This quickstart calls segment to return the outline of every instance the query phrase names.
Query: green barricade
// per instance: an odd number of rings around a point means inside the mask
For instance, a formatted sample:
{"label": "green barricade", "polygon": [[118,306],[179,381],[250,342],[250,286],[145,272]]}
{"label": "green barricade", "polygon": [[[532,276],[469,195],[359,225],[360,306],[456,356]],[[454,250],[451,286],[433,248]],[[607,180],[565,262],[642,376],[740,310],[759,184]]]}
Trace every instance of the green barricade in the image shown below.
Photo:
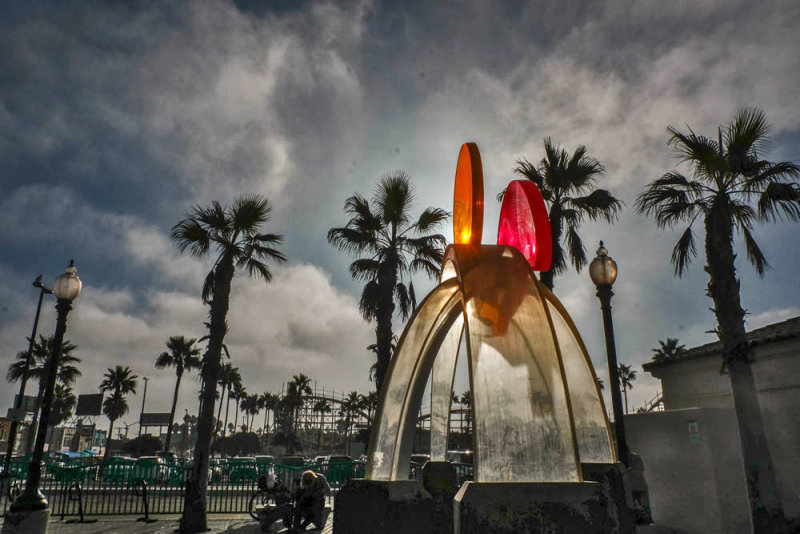
{"label": "green barricade", "polygon": [[231,483],[254,482],[258,479],[258,468],[254,457],[236,457],[230,459],[228,463],[229,469],[229,480]]}
{"label": "green barricade", "polygon": [[139,480],[143,480],[150,485],[161,483],[164,477],[163,466],[158,457],[140,457],[135,463],[129,475],[128,482],[132,484]]}
{"label": "green barricade", "polygon": [[340,461],[333,461],[329,462],[326,477],[329,483],[333,483],[340,484],[345,482],[354,476],[353,474],[355,462],[351,460],[344,460]]}
{"label": "green barricade", "polygon": [[130,474],[134,467],[136,460],[132,458],[120,457],[114,457],[102,463],[100,467],[100,480],[104,482],[116,483],[127,482]]}

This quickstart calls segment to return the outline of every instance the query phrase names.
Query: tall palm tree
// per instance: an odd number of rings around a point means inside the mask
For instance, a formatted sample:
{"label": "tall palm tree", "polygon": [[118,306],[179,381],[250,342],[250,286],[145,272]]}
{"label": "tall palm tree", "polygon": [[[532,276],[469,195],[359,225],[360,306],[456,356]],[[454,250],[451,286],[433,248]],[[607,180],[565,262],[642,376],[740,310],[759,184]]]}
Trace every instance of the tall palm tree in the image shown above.
{"label": "tall palm tree", "polygon": [[637,377],[637,371],[632,369],[628,364],[618,364],[618,375],[624,396],[625,404],[625,413],[628,414],[628,408],[627,391],[633,388],[633,383]]}
{"label": "tall palm tree", "polygon": [[[17,353],[16,359],[9,367],[6,378],[8,382],[15,382],[22,379],[27,371],[29,378],[38,382],[38,389],[32,422],[25,450],[30,451],[33,447],[39,415],[40,406],[47,378],[49,362],[54,346],[54,336],[47,337],[40,335],[38,340],[33,343],[30,354],[26,351]],[[82,360],[71,353],[78,348],[68,340],[64,340],[62,344],[62,352],[57,373],[58,382],[64,386],[72,386],[81,373],[76,365]]]}
{"label": "tall palm tree", "polygon": [[396,300],[401,316],[405,321],[417,304],[410,278],[412,274],[421,271],[433,279],[438,278],[446,242],[444,235],[432,233],[449,219],[449,213],[439,208],[427,207],[418,218],[412,220],[411,213],[414,198],[412,181],[404,171],[397,171],[382,177],[373,195],[372,204],[358,193],[345,200],[344,211],[351,218],[344,227],[331,228],[328,233],[328,241],[339,249],[352,255],[364,255],[353,262],[349,267],[351,278],[365,283],[360,302],[360,311],[366,321],[376,321],[377,363],[375,373],[376,387],[380,391],[392,354],[392,323]]}
{"label": "tall palm tree", "polygon": [[707,293],[712,300],[717,323],[716,332],[722,344],[722,358],[730,379],[739,430],[752,522],[757,532],[777,532],[785,529],[785,518],[776,482],[751,367],[751,348],[747,340],[739,286],[734,263],[734,230],[743,237],[748,259],[762,277],[769,264],[750,231],[757,222],[769,222],[785,218],[790,221],[800,222],[800,167],[790,162],[771,162],[761,158],[768,148],[770,127],[763,112],[757,108],[743,108],[737,112],[732,122],[718,129],[716,138],[703,137],[690,129],[687,134],[669,126],[670,142],[680,162],[690,167],[690,177],[673,170],[649,184],[637,199],[638,211],[654,216],[659,227],[670,227],[687,221],[688,225],[673,250],[672,257],[676,275],[680,277],[696,254],[693,225],[701,217],[705,232],[705,269],[709,277]]}
{"label": "tall palm tree", "polygon": [[259,394],[247,394],[245,393],[240,401],[240,405],[245,417],[247,432],[250,432],[252,428],[252,421],[259,410]]}
{"label": "tall palm tree", "polygon": [[200,348],[195,346],[197,339],[188,339],[183,336],[171,336],[166,343],[167,351],[163,352],[157,357],[155,365],[156,369],[163,369],[174,366],[176,374],[176,381],[173,396],[168,429],[164,447],[164,452],[169,452],[171,443],[172,429],[177,402],[180,384],[184,372],[200,368],[201,364],[199,356],[201,352]]}
{"label": "tall palm tree", "polygon": [[[550,270],[540,273],[541,282],[552,290],[555,276],[567,270],[567,253],[571,262],[579,272],[587,263],[585,251],[578,229],[586,216],[591,220],[603,219],[610,223],[614,222],[622,205],[608,190],[595,188],[595,181],[605,173],[605,168],[597,159],[588,156],[586,147],[580,144],[571,155],[548,137],[544,139],[545,156],[536,166],[525,159],[518,160],[515,173],[535,183],[548,205],[552,242],[552,264]],[[502,199],[503,192],[498,197]]]}
{"label": "tall palm tree", "polygon": [[57,426],[71,417],[74,409],[77,403],[77,399],[71,387],[61,384],[56,384],[55,386],[51,412],[49,417],[48,426]]}
{"label": "tall palm tree", "polygon": [[332,412],[332,407],[326,399],[320,399],[314,404],[312,408],[313,412],[318,413],[319,415],[318,441],[317,446],[317,455],[319,455],[321,450],[321,443],[322,435],[324,424],[324,420],[325,414]]}
{"label": "tall palm tree", "polygon": [[[100,391],[105,392],[111,392],[110,396],[105,398],[103,402],[103,413],[109,418],[110,422],[107,440],[111,439],[114,422],[128,412],[129,408],[126,397],[127,394],[136,394],[137,380],[138,376],[134,374],[128,366],[117,365],[113,368],[108,368],[99,387]],[[108,458],[108,454],[110,448],[107,443],[104,458]]]}
{"label": "tall palm tree", "polygon": [[[236,382],[241,383],[241,376],[238,369],[228,362],[225,362],[220,368],[218,381],[221,391],[217,415],[217,420],[222,422],[221,415],[221,410],[224,403],[226,407],[225,422],[223,428],[223,434],[224,432],[224,428],[227,427],[228,409],[230,402],[230,392]],[[227,402],[222,401],[224,400],[226,391],[228,394]]]}
{"label": "tall palm tree", "polygon": [[287,384],[287,388],[286,399],[291,412],[290,448],[293,453],[294,445],[300,439],[297,435],[297,429],[300,413],[306,397],[311,395],[313,392],[310,386],[311,379],[303,373],[294,375],[292,381]]}
{"label": "tall palm tree", "polygon": [[236,269],[246,269],[249,275],[262,278],[267,283],[272,280],[272,273],[267,262],[283,263],[287,260],[284,254],[273,247],[283,241],[282,235],[262,232],[262,226],[269,220],[271,207],[267,198],[256,195],[238,197],[230,207],[224,207],[216,201],[209,207],[196,206],[172,230],[172,237],[181,253],[188,251],[196,257],[205,257],[214,247],[217,257],[204,283],[202,293],[204,301],[210,305],[209,338],[203,366],[204,394],[198,425],[198,434],[189,486],[186,492],[182,528],[182,532],[197,532],[207,530],[205,493],[207,485],[213,419],[214,393],[219,375],[222,346],[228,328],[226,320],[230,302],[231,285]]}
{"label": "tall palm tree", "polygon": [[238,418],[240,403],[240,401],[246,397],[247,393],[245,388],[240,380],[235,382],[233,386],[233,391],[229,393],[229,399],[234,399],[235,413],[234,419],[233,421],[235,429],[238,422]]}
{"label": "tall palm tree", "polygon": [[659,340],[660,346],[652,349],[653,355],[651,360],[658,361],[662,361],[673,357],[682,352],[686,351],[685,345],[679,344],[679,340],[676,338],[670,338],[668,337],[666,341]]}

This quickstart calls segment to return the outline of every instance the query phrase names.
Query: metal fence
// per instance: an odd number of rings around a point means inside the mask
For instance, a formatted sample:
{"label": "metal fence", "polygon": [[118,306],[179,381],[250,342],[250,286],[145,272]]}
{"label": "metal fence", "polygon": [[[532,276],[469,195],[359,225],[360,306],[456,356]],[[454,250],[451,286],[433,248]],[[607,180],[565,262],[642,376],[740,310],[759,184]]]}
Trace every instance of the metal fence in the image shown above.
{"label": "metal fence", "polygon": [[[107,462],[77,462],[66,465],[62,462],[46,464],[39,488],[49,501],[53,516],[98,515],[136,515],[181,514],[183,509],[188,464],[168,464],[114,458]],[[261,464],[245,461],[231,461],[212,459],[207,494],[207,512],[215,514],[247,513],[250,498],[258,489],[258,477],[270,471],[293,492],[304,469],[309,469],[326,474],[334,492],[349,479],[364,476],[364,463],[343,461],[299,465]],[[24,466],[18,465],[10,471],[11,476],[0,482],[0,509],[4,515],[9,505],[24,488]]]}

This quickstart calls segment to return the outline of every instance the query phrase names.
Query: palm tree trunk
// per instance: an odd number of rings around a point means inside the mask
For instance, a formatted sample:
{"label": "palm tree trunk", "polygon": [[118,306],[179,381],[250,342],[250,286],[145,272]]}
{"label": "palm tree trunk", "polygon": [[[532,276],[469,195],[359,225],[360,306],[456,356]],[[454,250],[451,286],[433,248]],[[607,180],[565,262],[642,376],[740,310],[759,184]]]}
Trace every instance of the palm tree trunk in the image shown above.
{"label": "palm tree trunk", "polygon": [[265,413],[264,422],[262,428],[262,434],[265,434],[266,432],[267,422],[269,411],[265,406]]}
{"label": "palm tree trunk", "polygon": [[110,418],[110,422],[108,434],[106,441],[106,445],[104,453],[104,460],[107,460],[109,456],[110,443],[111,439],[114,422],[114,420]]}
{"label": "palm tree trunk", "polygon": [[223,436],[226,436],[227,432],[228,420],[229,406],[231,394],[231,389],[229,385],[228,389],[228,392],[225,411],[225,419],[223,427]]}
{"label": "palm tree trunk", "polygon": [[42,376],[39,380],[37,396],[35,401],[34,408],[33,418],[30,426],[30,430],[27,437],[26,442],[25,450],[28,455],[32,452],[35,439],[37,433],[39,416],[41,401],[44,391],[44,385],[47,380],[46,376]]}
{"label": "palm tree trunk", "polygon": [[729,374],[739,432],[753,532],[766,533],[786,532],[787,527],[764,428],[763,419],[751,367],[751,349],[747,339],[744,324],[745,313],[740,304],[739,283],[735,275],[732,228],[732,223],[726,206],[715,206],[715,210],[706,217],[706,247],[707,263],[706,270],[709,275],[708,292],[713,300],[718,326],[718,334],[723,346],[722,355]]}
{"label": "palm tree trunk", "polygon": [[627,392],[627,388],[625,384],[623,384],[623,390],[625,406],[625,414],[628,414],[628,407]]}
{"label": "palm tree trunk", "polygon": [[214,295],[211,304],[208,348],[205,356],[206,362],[203,379],[205,384],[203,404],[197,427],[197,441],[195,446],[194,459],[185,494],[184,509],[180,524],[180,534],[192,534],[208,530],[206,508],[208,476],[216,384],[219,376],[221,351],[227,327],[226,318],[229,307],[230,288],[234,272],[232,261],[228,258],[224,258],[215,271]]}
{"label": "palm tree trunk", "polygon": [[182,376],[182,371],[177,376],[176,384],[174,390],[173,401],[171,409],[170,416],[169,425],[167,435],[165,441],[164,452],[169,453],[171,442],[172,429],[178,396],[179,388]]}
{"label": "palm tree trunk", "polygon": [[[223,385],[221,389],[220,401],[219,405],[216,419],[218,424],[220,422],[221,418],[221,413],[222,407],[224,403],[225,391],[226,389],[224,385]],[[214,387],[216,388],[216,384]],[[223,425],[223,429],[224,431],[224,427]]]}
{"label": "palm tree trunk", "polygon": [[376,386],[379,393],[382,389],[383,382],[391,360],[392,354],[391,344],[392,340],[392,319],[395,307],[393,297],[394,288],[397,283],[397,277],[396,272],[392,272],[379,282],[380,284],[382,295],[376,320],[377,324],[376,328],[377,346],[377,364],[375,376]]}
{"label": "palm tree trunk", "polygon": [[236,400],[236,405],[234,423],[234,429],[233,434],[236,434],[238,422],[238,418],[239,406],[240,399],[237,395]]}
{"label": "palm tree trunk", "polygon": [[[556,257],[557,251],[561,251],[561,244],[560,240],[562,231],[561,209],[559,204],[553,203],[549,213],[549,217],[551,230],[553,257]],[[553,291],[555,273],[553,264],[551,267],[548,271],[541,272],[540,277],[541,283]]]}

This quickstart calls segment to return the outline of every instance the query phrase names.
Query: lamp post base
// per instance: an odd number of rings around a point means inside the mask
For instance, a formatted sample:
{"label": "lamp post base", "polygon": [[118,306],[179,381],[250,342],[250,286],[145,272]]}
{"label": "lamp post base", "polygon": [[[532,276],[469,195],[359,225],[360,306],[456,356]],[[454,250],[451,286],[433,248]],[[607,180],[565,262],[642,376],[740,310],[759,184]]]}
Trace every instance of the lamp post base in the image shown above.
{"label": "lamp post base", "polygon": [[50,515],[50,508],[35,510],[22,509],[16,510],[12,509],[7,512],[4,519],[2,530],[0,534],[46,534],[48,530],[48,523]]}

